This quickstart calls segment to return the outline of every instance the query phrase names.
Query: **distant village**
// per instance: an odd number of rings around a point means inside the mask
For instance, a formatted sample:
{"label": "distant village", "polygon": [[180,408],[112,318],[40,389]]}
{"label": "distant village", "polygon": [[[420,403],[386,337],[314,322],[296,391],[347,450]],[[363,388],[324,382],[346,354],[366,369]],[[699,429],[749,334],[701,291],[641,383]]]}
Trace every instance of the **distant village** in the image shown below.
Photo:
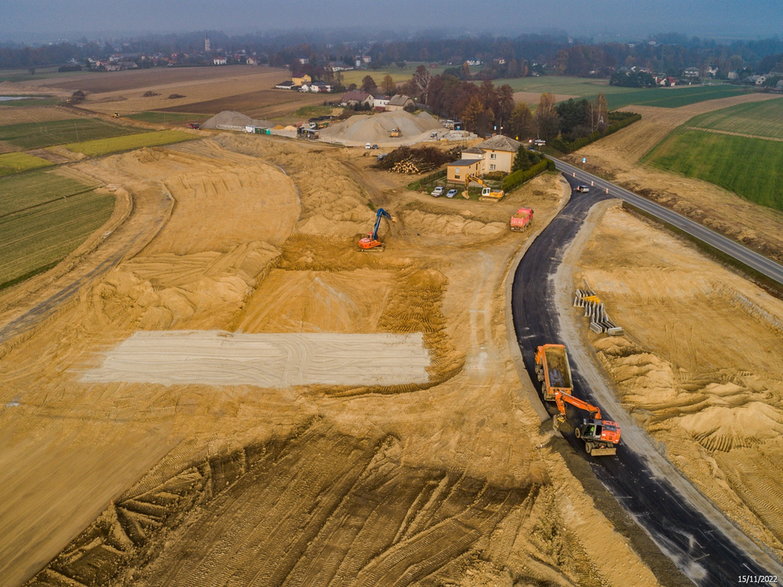
{"label": "distant village", "polygon": [[[213,48],[211,41],[207,35],[201,51],[168,53],[132,53],[118,52],[103,58],[90,57],[80,63],[73,59],[60,67],[60,71],[90,70],[107,72],[158,67],[249,65],[260,65],[269,63],[268,56],[242,49],[229,52],[219,48]],[[723,72],[717,65],[707,64],[700,67],[692,66],[683,68],[678,74],[656,72],[650,68],[637,66],[595,69],[588,72],[588,76],[599,77],[610,77],[612,84],[639,87],[669,87],[707,83],[713,80],[723,80],[728,82],[755,86],[770,91],[783,91],[783,71],[754,72],[745,67]],[[282,80],[274,88],[304,92],[321,93],[343,92],[345,88],[339,82],[341,72],[358,69],[370,70],[374,67],[372,55],[358,53],[349,59],[323,61],[313,68],[310,57],[298,57],[285,64],[294,73],[290,80]],[[491,71],[508,66],[507,58],[497,57],[488,60],[469,58],[459,63],[449,62],[445,65],[474,69],[480,75],[486,65]],[[567,73],[555,64],[531,64],[536,66],[523,71],[522,75],[538,76],[547,73]],[[305,71],[319,71],[325,79],[316,79]],[[351,98],[361,103],[368,103],[367,96]],[[376,104],[373,96],[372,109],[386,104]]]}

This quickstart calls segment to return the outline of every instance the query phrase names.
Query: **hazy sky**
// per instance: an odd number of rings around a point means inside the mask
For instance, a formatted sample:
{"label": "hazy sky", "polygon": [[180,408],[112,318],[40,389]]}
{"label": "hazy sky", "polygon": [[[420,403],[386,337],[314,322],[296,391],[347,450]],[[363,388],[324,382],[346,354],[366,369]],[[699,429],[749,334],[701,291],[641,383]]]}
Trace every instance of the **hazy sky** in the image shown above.
{"label": "hazy sky", "polygon": [[366,26],[378,29],[408,31],[431,27],[453,29],[455,33],[493,31],[504,34],[557,29],[576,36],[606,33],[624,36],[641,36],[656,32],[678,32],[693,36],[733,38],[759,38],[783,34],[783,0],[549,0],[290,0],[85,0],[0,0],[0,40],[16,39],[28,33],[49,36],[53,39],[79,33],[151,33],[221,30],[229,34],[277,29],[301,28],[308,29]]}

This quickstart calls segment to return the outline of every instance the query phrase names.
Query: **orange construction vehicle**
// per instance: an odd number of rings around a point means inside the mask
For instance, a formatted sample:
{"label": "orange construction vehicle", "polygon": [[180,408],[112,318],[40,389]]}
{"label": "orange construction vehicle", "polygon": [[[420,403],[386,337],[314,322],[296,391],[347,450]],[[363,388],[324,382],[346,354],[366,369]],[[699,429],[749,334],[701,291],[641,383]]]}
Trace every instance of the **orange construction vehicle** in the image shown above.
{"label": "orange construction vehicle", "polygon": [[382,208],[378,208],[376,215],[376,220],[374,225],[373,232],[362,238],[358,242],[359,251],[384,251],[385,246],[379,238],[378,232],[383,216],[394,222],[397,220],[390,214]]}
{"label": "orange construction vehicle", "polygon": [[558,390],[553,394],[559,413],[553,417],[553,424],[556,431],[567,421],[565,403],[588,412],[592,417],[582,419],[581,423],[574,427],[574,435],[585,442],[585,451],[592,456],[611,456],[616,454],[616,448],[620,441],[621,435],[620,426],[614,421],[602,419],[600,409],[592,404]]}
{"label": "orange construction vehicle", "polygon": [[571,373],[565,346],[558,344],[545,344],[538,347],[535,357],[536,365],[535,369],[538,380],[541,384],[542,397],[547,401],[555,401],[555,393],[559,392],[570,395],[572,391],[572,384]]}

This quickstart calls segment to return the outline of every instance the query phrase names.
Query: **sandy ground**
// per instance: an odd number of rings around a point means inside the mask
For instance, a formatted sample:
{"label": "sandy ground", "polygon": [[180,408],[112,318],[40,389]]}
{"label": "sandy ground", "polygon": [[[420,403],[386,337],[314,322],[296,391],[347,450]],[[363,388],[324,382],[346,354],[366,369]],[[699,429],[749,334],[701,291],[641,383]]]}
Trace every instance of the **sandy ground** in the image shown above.
{"label": "sandy ground", "polygon": [[136,333],[106,354],[100,367],[85,372],[82,382],[130,382],[164,384],[251,385],[259,387],[283,388],[313,384],[385,386],[409,383],[426,383],[428,379],[429,354],[423,344],[422,334],[390,334],[281,333],[267,334],[246,334],[221,331],[148,331]]}
{"label": "sandy ground", "polygon": [[[0,573],[11,586],[34,575],[52,584],[167,581],[177,584],[241,583],[278,584],[415,581],[471,584],[656,585],[659,581],[631,547],[646,539],[637,530],[600,510],[570,469],[582,462],[544,426],[527,398],[530,382],[519,377],[508,338],[505,280],[513,258],[564,202],[563,181],[554,175],[541,176],[499,204],[437,200],[401,188],[409,178],[371,171],[363,151],[256,136],[221,134],[210,139],[76,163],[74,169],[122,187],[134,201],[159,198],[164,224],[153,233],[137,232],[138,241],[117,266],[84,283],[78,296],[33,330],[10,340],[0,349],[2,464],[0,468],[0,526],[15,530],[0,533]],[[108,356],[129,358],[123,347],[131,341],[157,360],[171,348],[161,343],[179,330],[215,340],[214,331],[270,336],[396,336],[420,340],[429,357],[426,382],[368,382],[264,387],[243,383],[178,382],[84,381]],[[371,227],[375,214],[367,202],[390,209],[399,222],[381,227],[387,250],[379,254],[357,252],[354,240]],[[537,210],[534,230],[520,235],[504,229],[509,215],[523,204]],[[370,375],[391,353],[363,345],[350,351]],[[7,308],[23,308],[30,291],[20,288],[4,295]],[[228,351],[211,366],[228,377],[237,367]],[[287,365],[304,371],[309,362],[304,354]],[[154,371],[153,360],[135,370]],[[189,365],[188,379],[202,367]],[[38,292],[57,285],[43,281]]]}
{"label": "sandy ground", "polygon": [[781,460],[783,447],[779,441],[783,426],[783,353],[780,342],[783,331],[783,302],[699,253],[695,248],[614,206],[604,215],[580,260],[574,287],[588,283],[605,303],[612,318],[625,329],[625,336],[589,336],[601,363],[615,381],[623,403],[666,452],[669,458],[750,537],[774,550],[779,558],[783,552],[783,518],[778,504],[783,496],[783,484],[775,464]]}
{"label": "sandy ground", "polygon": [[623,109],[642,114],[642,120],[598,142],[581,149],[567,159],[579,166],[583,157],[587,158],[586,169],[607,176],[630,190],[637,192],[692,218],[778,261],[783,263],[783,213],[754,204],[710,183],[660,171],[639,164],[639,159],[675,128],[695,115],[741,103],[771,99],[782,99],[778,96],[765,94],[750,94],[707,101],[676,109],[641,106],[628,106]]}

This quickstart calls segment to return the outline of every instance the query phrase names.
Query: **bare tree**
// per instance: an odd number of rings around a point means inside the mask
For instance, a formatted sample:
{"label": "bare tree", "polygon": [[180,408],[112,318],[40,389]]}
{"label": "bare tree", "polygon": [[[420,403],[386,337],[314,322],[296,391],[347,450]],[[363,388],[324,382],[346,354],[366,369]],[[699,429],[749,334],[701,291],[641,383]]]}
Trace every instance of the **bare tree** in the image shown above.
{"label": "bare tree", "polygon": [[550,93],[543,93],[540,98],[539,105],[536,111],[536,119],[539,137],[545,140],[550,140],[556,137],[559,132],[559,117],[555,107],[555,101],[554,96]]}
{"label": "bare tree", "polygon": [[417,91],[417,96],[421,101],[422,103],[427,104],[430,84],[432,80],[431,74],[424,65],[419,65],[413,75],[412,81]]}

